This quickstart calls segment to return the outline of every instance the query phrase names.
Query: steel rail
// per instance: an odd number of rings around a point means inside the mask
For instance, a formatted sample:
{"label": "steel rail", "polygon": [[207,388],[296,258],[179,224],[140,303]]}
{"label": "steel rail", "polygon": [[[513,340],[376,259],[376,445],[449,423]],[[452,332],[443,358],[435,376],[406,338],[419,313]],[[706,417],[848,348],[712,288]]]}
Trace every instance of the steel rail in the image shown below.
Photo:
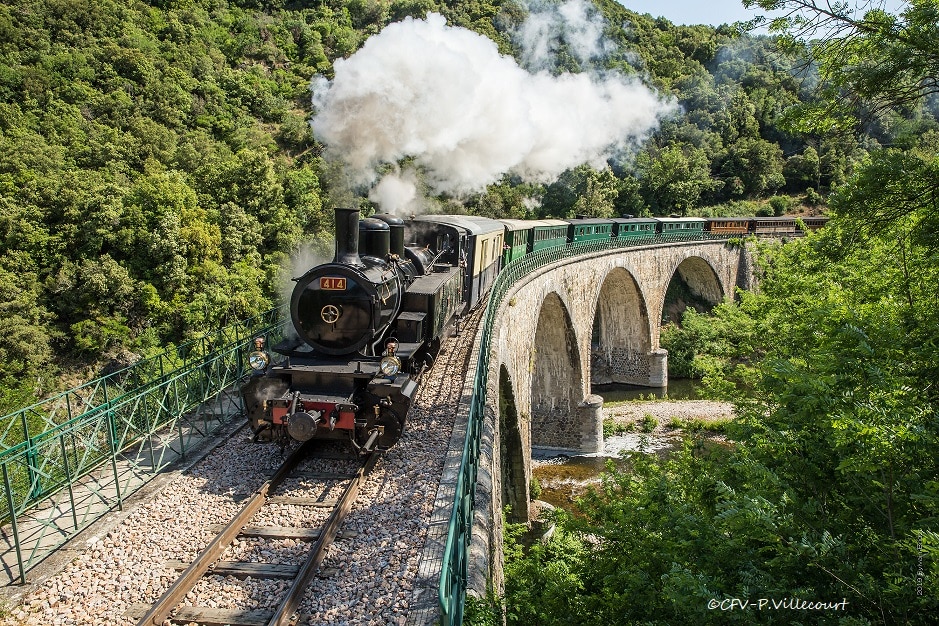
{"label": "steel rail", "polygon": [[203,551],[168,590],[163,594],[153,606],[138,622],[138,626],[161,626],[164,621],[199,580],[219,558],[257,511],[261,509],[267,500],[268,494],[276,490],[305,457],[311,442],[307,442],[294,450],[272,477],[261,486],[226,527]]}
{"label": "steel rail", "polygon": [[292,626],[298,622],[300,616],[295,612],[306,589],[325,557],[327,548],[332,544],[342,523],[353,505],[364,479],[371,471],[380,456],[380,452],[372,452],[368,456],[362,466],[346,488],[337,505],[327,520],[317,540],[311,549],[306,560],[300,569],[291,587],[267,626]]}

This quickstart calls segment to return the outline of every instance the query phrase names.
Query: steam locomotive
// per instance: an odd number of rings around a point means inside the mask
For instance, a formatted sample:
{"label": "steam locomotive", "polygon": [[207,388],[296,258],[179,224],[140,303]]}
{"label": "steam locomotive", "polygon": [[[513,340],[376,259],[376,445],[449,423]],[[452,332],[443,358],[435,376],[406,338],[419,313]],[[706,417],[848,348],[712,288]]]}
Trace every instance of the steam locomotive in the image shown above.
{"label": "steam locomotive", "polygon": [[566,244],[630,239],[638,243],[747,235],[790,236],[821,228],[828,218],[636,218],[553,220],[494,220],[475,216],[431,215],[404,219],[383,213],[361,220],[357,209],[336,209],[336,250],[333,262],[314,267],[298,278],[289,305],[296,336],[273,347],[282,358],[275,365],[259,337],[248,361],[255,372],[241,390],[255,437],[272,440],[349,439],[360,451],[391,447],[401,436],[409,408],[422,373],[433,364],[446,330],[485,296],[503,266],[530,253]]}
{"label": "steam locomotive", "polygon": [[383,213],[362,220],[357,209],[336,209],[336,250],[333,262],[314,267],[298,278],[290,300],[290,313],[296,335],[272,348],[283,358],[275,365],[259,337],[248,360],[256,373],[240,388],[255,438],[275,440],[346,439],[363,452],[390,447],[399,439],[421,374],[434,363],[442,338],[454,322],[485,295],[500,270],[504,230],[498,221],[469,216],[421,216],[406,221]]}

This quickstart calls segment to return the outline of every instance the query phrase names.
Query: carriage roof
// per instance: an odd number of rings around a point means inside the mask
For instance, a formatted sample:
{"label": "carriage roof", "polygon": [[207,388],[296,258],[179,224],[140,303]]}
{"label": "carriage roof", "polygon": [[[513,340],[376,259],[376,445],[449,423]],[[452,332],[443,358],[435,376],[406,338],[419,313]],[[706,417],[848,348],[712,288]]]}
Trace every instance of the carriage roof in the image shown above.
{"label": "carriage roof", "polygon": [[498,221],[488,218],[476,216],[460,215],[422,215],[414,217],[412,221],[418,222],[437,223],[451,226],[462,229],[471,234],[478,235],[491,233],[504,230],[504,225]]}

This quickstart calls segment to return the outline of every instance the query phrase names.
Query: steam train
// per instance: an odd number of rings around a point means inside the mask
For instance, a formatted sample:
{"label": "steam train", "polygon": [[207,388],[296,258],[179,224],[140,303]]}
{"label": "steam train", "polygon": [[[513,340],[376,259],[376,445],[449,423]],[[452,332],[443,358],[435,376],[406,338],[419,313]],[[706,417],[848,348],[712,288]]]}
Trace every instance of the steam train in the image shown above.
{"label": "steam train", "polygon": [[421,374],[434,363],[442,337],[458,318],[476,305],[488,291],[501,266],[504,227],[496,221],[472,216],[421,216],[406,221],[383,213],[361,220],[357,209],[336,209],[336,250],[333,262],[313,267],[296,280],[290,302],[290,313],[296,335],[272,348],[283,358],[275,365],[259,337],[248,360],[255,373],[241,389],[246,411],[256,438],[276,440],[347,439],[361,451],[391,447],[400,437]]}
{"label": "steam train", "polygon": [[362,220],[357,209],[336,209],[336,247],[334,261],[311,268],[296,280],[290,302],[290,313],[296,335],[272,348],[282,357],[275,364],[259,336],[248,361],[254,373],[240,389],[255,438],[281,442],[332,439],[348,440],[361,451],[390,448],[400,438],[421,374],[434,363],[442,338],[451,326],[486,295],[504,264],[538,250],[572,243],[656,237],[663,241],[748,234],[795,234],[824,225],[825,217],[799,222],[791,218],[636,218],[553,220],[498,220],[464,215],[425,215],[406,220],[383,213]]}

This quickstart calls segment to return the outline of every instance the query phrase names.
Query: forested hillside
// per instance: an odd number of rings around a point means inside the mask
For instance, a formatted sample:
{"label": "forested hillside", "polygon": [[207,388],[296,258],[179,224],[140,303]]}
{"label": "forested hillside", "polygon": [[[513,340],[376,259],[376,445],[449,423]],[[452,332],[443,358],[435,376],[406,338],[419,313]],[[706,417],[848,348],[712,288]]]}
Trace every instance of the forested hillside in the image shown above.
{"label": "forested hillside", "polygon": [[309,107],[308,82],[312,73],[329,70],[328,58],[351,53],[364,37],[341,8],[269,15],[221,2],[144,3],[103,0],[50,2],[27,0],[0,5],[0,254],[0,363],[8,387],[45,390],[56,385],[55,376],[79,362],[124,364],[141,354],[161,350],[164,344],[269,308],[277,269],[302,240],[323,229],[316,151],[306,119]]}
{"label": "forested hillside", "polygon": [[[331,0],[317,4],[212,0],[151,2],[99,0],[11,0],[0,7],[0,377],[6,409],[43,393],[118,366],[204,331],[269,308],[277,301],[278,281],[289,271],[289,260],[306,241],[329,241],[331,203],[326,182],[333,172],[310,128],[310,81],[316,74],[332,77],[332,62],[350,55],[388,23],[432,11],[494,40],[502,53],[521,56],[516,31],[535,8],[518,1]],[[741,37],[732,28],[682,27],[631,12],[611,0],[601,0],[605,53],[585,68],[562,33],[541,66],[554,73],[610,69],[638,77],[681,105],[634,157],[615,161],[607,169],[574,168],[549,185],[521,184],[511,176],[472,197],[446,199],[448,209],[507,216],[716,212],[743,214],[808,210],[848,176],[870,148],[918,134],[936,122],[926,109],[878,110],[842,134],[803,129],[786,117],[789,106],[814,99],[815,74],[795,75],[798,57],[777,51],[768,38]]]}

